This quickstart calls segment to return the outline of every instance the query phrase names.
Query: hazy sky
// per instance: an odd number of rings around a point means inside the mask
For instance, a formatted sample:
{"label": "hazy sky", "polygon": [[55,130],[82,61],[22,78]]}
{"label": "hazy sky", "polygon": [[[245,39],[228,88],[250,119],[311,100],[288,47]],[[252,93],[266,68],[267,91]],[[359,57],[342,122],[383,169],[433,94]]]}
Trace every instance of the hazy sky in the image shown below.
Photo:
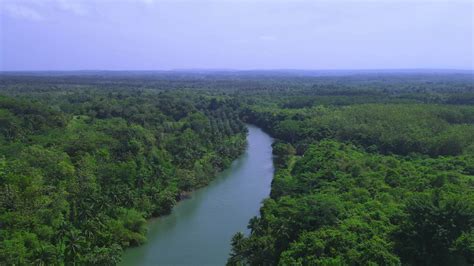
{"label": "hazy sky", "polygon": [[95,69],[122,70],[147,70],[193,68],[270,69],[343,69],[432,68],[473,69],[474,59],[474,4],[473,0],[426,1],[416,0],[316,1],[290,0],[64,0],[0,0],[0,70],[72,70]]}

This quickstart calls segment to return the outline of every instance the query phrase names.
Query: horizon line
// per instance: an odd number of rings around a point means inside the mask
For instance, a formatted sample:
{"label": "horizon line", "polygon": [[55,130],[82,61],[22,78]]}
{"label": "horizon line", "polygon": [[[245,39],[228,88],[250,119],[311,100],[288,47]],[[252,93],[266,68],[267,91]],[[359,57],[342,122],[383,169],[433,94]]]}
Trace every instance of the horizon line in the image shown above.
{"label": "horizon line", "polygon": [[265,71],[272,72],[270,71],[289,72],[297,71],[316,72],[321,72],[328,71],[332,72],[353,71],[381,71],[385,72],[390,71],[451,71],[474,72],[474,69],[460,68],[326,68],[317,69],[295,68],[255,68],[249,69],[241,68],[174,68],[170,69],[82,69],[60,70],[56,69],[44,70],[0,70],[0,73],[10,73],[33,72],[197,72],[201,71],[206,72],[250,72]]}

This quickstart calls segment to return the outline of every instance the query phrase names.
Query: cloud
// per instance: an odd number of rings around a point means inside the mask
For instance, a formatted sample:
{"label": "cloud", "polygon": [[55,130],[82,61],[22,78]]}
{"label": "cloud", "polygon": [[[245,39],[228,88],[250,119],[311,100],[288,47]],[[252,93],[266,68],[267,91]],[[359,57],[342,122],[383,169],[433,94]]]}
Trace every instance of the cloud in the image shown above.
{"label": "cloud", "polygon": [[165,2],[169,0],[93,0],[0,0],[0,12],[18,19],[41,20],[49,18],[48,14],[57,10],[79,16],[89,15],[90,11],[95,9],[98,4],[113,4],[120,2],[129,4],[148,5],[152,5],[161,2]]}
{"label": "cloud", "polygon": [[88,12],[87,6],[94,3],[93,1],[87,0],[0,0],[0,12],[16,19],[24,19],[37,21],[41,20],[45,20],[49,18],[48,14],[52,13],[56,9],[68,13],[81,16],[86,15]]}
{"label": "cloud", "polygon": [[[148,7],[154,5],[158,5],[166,3],[184,3],[190,7],[198,5],[201,3],[225,3],[229,4],[236,3],[266,3],[270,4],[279,3],[312,3],[316,2],[321,3],[337,3],[342,4],[364,2],[368,3],[372,2],[383,3],[398,3],[402,2],[421,3],[447,3],[447,0],[320,0],[316,1],[312,0],[0,0],[0,13],[19,19],[25,19],[37,21],[40,20],[49,20],[56,11],[61,11],[65,14],[69,14],[79,16],[94,16],[96,10],[100,13],[106,4],[113,5],[120,2],[132,6],[144,6]],[[275,36],[263,35],[257,38],[261,41],[275,41]],[[472,3],[472,0],[449,0],[455,3]]]}
{"label": "cloud", "polygon": [[262,35],[258,37],[259,40],[264,41],[276,41],[277,39],[277,37],[272,35]]}
{"label": "cloud", "polygon": [[5,3],[7,4],[2,4],[1,8],[3,12],[2,13],[4,12],[10,16],[15,18],[22,19],[37,21],[43,20],[44,18],[39,12],[32,8],[24,5],[13,4]]}
{"label": "cloud", "polygon": [[87,10],[85,6],[81,3],[84,1],[70,0],[56,0],[56,4],[60,10],[71,12],[77,15],[82,15],[80,16],[87,14]]}

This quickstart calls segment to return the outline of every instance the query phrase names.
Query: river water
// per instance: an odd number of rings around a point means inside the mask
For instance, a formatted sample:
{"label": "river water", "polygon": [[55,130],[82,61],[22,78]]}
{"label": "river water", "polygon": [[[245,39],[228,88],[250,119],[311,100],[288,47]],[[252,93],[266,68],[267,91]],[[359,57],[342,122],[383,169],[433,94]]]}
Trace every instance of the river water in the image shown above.
{"label": "river water", "polygon": [[248,146],[244,154],[207,186],[192,193],[191,198],[180,202],[175,206],[171,214],[151,220],[148,225],[147,242],[142,246],[126,250],[121,265],[225,265],[231,249],[230,240],[237,231],[248,233],[247,225],[250,218],[258,214],[262,200],[269,195],[271,182],[274,170],[272,160],[271,137],[258,128],[248,124],[249,133],[247,138]]}

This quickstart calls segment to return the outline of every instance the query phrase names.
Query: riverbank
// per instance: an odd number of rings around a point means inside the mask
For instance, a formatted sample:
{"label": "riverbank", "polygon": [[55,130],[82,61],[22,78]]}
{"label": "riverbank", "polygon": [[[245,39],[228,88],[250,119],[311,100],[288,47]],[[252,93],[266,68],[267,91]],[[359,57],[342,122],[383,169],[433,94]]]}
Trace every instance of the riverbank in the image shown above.
{"label": "riverbank", "polygon": [[249,125],[249,133],[247,137],[247,147],[244,153],[207,186],[197,190],[191,193],[191,198],[179,202],[173,209],[170,215],[164,216],[151,220],[148,225],[149,230],[147,235],[148,243],[138,247],[126,250],[121,265],[222,265],[226,262],[230,249],[230,242],[232,235],[239,231],[248,233],[246,228],[249,219],[258,214],[261,201],[269,195],[271,182],[274,170],[273,166],[271,145],[273,140],[259,128]]}

